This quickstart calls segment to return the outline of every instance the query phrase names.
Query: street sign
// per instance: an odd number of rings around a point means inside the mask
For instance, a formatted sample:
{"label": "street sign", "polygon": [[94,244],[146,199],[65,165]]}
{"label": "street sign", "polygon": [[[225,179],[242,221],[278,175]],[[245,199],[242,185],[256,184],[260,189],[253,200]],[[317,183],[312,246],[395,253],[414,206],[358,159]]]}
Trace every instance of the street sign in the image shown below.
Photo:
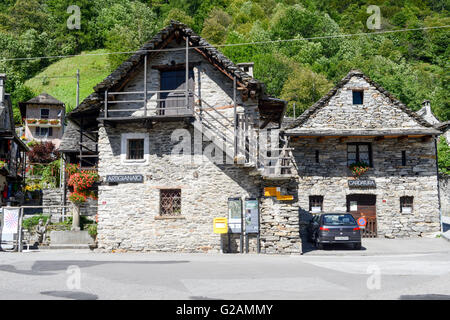
{"label": "street sign", "polygon": [[258,199],[254,198],[250,198],[245,200],[245,231],[247,234],[252,233],[259,233],[259,206]]}
{"label": "street sign", "polygon": [[360,219],[359,217],[357,221],[358,225],[362,228],[366,228],[365,227],[367,224],[367,219],[366,221],[365,217],[360,217]]}
{"label": "street sign", "polygon": [[218,217],[213,219],[213,229],[214,233],[220,234],[224,234],[228,233],[228,227],[227,218],[225,217]]}
{"label": "street sign", "polygon": [[240,198],[229,198],[228,201],[228,226],[231,233],[241,233],[242,227],[242,199]]}

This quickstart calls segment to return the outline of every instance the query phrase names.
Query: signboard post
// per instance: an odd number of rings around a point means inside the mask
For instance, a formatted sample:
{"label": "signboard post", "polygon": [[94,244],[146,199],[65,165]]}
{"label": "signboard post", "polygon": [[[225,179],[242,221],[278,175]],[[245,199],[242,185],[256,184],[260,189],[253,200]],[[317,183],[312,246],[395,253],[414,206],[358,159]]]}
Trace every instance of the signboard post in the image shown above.
{"label": "signboard post", "polygon": [[246,198],[245,201],[245,211],[244,215],[245,221],[245,225],[246,247],[246,253],[250,252],[249,251],[249,234],[257,234],[257,252],[260,253],[259,224],[259,202],[257,198]]}
{"label": "signboard post", "polygon": [[231,252],[230,234],[239,233],[240,235],[240,252],[243,253],[243,237],[242,232],[243,228],[242,209],[242,198],[228,198],[228,221],[229,231],[228,242],[229,252]]}

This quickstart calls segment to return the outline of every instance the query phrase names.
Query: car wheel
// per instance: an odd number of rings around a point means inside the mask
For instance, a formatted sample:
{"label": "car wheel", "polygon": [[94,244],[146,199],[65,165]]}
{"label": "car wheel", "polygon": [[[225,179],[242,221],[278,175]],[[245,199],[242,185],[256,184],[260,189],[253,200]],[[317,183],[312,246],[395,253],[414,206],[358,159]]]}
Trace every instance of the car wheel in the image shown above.
{"label": "car wheel", "polygon": [[362,248],[361,243],[355,243],[354,245],[354,249],[359,250],[361,250],[361,246]]}
{"label": "car wheel", "polygon": [[319,242],[319,240],[317,236],[316,235],[315,241],[315,245],[317,249],[322,250],[323,250],[323,244]]}

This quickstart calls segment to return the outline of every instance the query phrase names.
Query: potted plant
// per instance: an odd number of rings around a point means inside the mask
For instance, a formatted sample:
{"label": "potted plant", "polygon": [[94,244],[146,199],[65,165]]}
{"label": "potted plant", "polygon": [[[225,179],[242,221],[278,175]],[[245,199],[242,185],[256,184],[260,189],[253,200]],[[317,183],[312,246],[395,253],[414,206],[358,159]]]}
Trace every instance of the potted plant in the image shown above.
{"label": "potted plant", "polygon": [[56,120],[51,120],[49,121],[51,125],[58,125],[59,124],[59,120],[58,120],[54,119]]}
{"label": "potted plant", "polygon": [[354,177],[357,178],[369,170],[369,165],[365,162],[355,162],[350,165],[349,168],[351,171]]}
{"label": "potted plant", "polygon": [[93,238],[94,242],[94,244],[90,245],[90,248],[93,249],[97,247],[97,225],[96,223],[94,224],[90,224],[88,228],[88,231],[89,235]]}
{"label": "potted plant", "polygon": [[46,119],[40,119],[39,122],[39,124],[47,124],[48,122],[48,120]]}
{"label": "potted plant", "polygon": [[38,121],[35,119],[27,119],[27,123],[30,124],[34,124]]}

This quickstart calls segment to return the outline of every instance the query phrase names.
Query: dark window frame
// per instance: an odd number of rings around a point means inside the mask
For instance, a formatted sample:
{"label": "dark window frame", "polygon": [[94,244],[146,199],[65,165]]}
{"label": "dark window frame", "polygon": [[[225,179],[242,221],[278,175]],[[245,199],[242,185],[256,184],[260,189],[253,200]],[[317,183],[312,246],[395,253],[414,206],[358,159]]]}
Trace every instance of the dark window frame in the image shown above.
{"label": "dark window frame", "polygon": [[315,206],[315,207],[320,206],[320,212],[323,212],[323,208],[324,196],[322,195],[310,195],[309,198],[309,209],[310,213],[312,211],[312,207]]}
{"label": "dark window frame", "polygon": [[406,153],[406,151],[402,151],[402,166],[406,166],[407,162]]}
{"label": "dark window frame", "polygon": [[348,158],[349,152],[349,146],[353,145],[356,146],[356,155],[355,162],[361,162],[360,157],[360,150],[359,152],[360,146],[366,145],[367,147],[368,145],[369,160],[369,164],[368,162],[369,167],[373,168],[373,163],[372,144],[369,142],[350,142],[352,143],[347,143],[347,165],[350,165],[349,160],[349,156]]}
{"label": "dark window frame", "polygon": [[319,150],[315,150],[315,163],[318,163],[316,164],[320,163],[320,152]]}
{"label": "dark window frame", "polygon": [[[40,111],[40,119],[49,119],[50,113],[50,109],[46,108],[41,108]],[[47,115],[43,115],[42,113],[45,109],[48,113]]]}
{"label": "dark window frame", "polygon": [[182,200],[182,194],[181,189],[160,189],[160,213],[159,211],[160,216],[181,216]]}
{"label": "dark window frame", "polygon": [[[129,160],[143,160],[144,158],[144,151],[145,139],[143,138],[129,138],[131,139],[127,139],[127,148],[126,159]],[[131,146],[132,142],[133,144],[135,142],[140,142],[142,146],[134,145],[136,146]],[[132,150],[132,147],[134,147],[134,150]]]}
{"label": "dark window frame", "polygon": [[404,196],[400,197],[400,212],[403,213],[403,208],[406,207],[410,207],[411,209],[411,214],[414,210],[414,197],[412,196]]}
{"label": "dark window frame", "polygon": [[[53,135],[53,128],[51,127],[41,127],[37,126],[35,129],[35,135],[38,137],[52,137]],[[47,130],[47,134],[42,134],[42,130],[45,129]]]}

